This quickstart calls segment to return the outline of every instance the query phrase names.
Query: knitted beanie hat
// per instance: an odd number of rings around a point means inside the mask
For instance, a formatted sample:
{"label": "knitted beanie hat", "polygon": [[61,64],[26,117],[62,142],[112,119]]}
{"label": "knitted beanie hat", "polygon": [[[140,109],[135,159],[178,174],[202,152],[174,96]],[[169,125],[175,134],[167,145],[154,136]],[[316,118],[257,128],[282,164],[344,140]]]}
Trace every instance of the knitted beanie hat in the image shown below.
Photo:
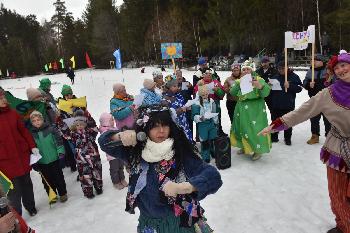
{"label": "knitted beanie hat", "polygon": [[159,76],[162,76],[162,72],[158,70],[154,70],[156,71],[153,71],[152,75],[154,79],[155,78]]}
{"label": "knitted beanie hat", "polygon": [[321,61],[325,63],[327,62],[327,59],[324,55],[320,54],[315,54],[315,60],[317,61]]}
{"label": "knitted beanie hat", "polygon": [[45,78],[39,81],[40,83],[39,88],[45,91],[48,91],[49,90],[51,86],[51,81],[47,78]]}
{"label": "knitted beanie hat", "polygon": [[113,86],[113,90],[115,94],[119,92],[123,87],[125,87],[123,84],[119,83],[115,83]]}
{"label": "knitted beanie hat", "polygon": [[149,79],[145,79],[143,83],[144,88],[148,89],[149,90],[153,88],[156,84],[153,80]]}
{"label": "knitted beanie hat", "polygon": [[343,53],[339,55],[338,56],[338,62],[342,62],[349,63],[350,65],[350,54],[348,53]]}
{"label": "knitted beanie hat", "polygon": [[200,57],[198,60],[198,65],[202,65],[206,64],[206,59],[204,57]]}
{"label": "knitted beanie hat", "polygon": [[42,96],[42,94],[40,90],[36,88],[28,88],[26,91],[27,97],[29,101],[31,101],[37,98]]}
{"label": "knitted beanie hat", "polygon": [[114,127],[114,119],[112,115],[109,113],[105,112],[103,113],[102,113],[99,119],[100,125],[103,127]]}
{"label": "knitted beanie hat", "polygon": [[173,86],[178,86],[178,83],[176,79],[172,79],[168,81],[167,81],[165,85],[167,89],[168,88],[169,88]]}
{"label": "knitted beanie hat", "polygon": [[333,71],[335,67],[337,64],[338,63],[342,62],[349,63],[350,65],[350,53],[348,53],[344,50],[341,50],[341,52],[338,56],[336,55],[332,56],[330,60],[328,62],[327,67]]}
{"label": "knitted beanie hat", "polygon": [[40,117],[38,118],[44,119],[42,113],[41,113],[38,111],[33,111],[30,115],[30,120],[31,120],[35,117]]}
{"label": "knitted beanie hat", "polygon": [[61,92],[62,96],[67,96],[65,95],[73,94],[73,92],[70,86],[68,85],[63,85]]}

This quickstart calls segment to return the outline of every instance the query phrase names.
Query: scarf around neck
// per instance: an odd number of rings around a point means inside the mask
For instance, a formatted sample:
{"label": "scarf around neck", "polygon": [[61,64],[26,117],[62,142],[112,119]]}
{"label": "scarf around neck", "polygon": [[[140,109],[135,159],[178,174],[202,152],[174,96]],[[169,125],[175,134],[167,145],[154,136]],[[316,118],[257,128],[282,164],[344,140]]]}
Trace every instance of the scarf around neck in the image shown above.
{"label": "scarf around neck", "polygon": [[130,95],[126,95],[125,97],[119,96],[121,95],[114,94],[113,98],[114,98],[125,101],[132,101],[135,99]]}
{"label": "scarf around neck", "polygon": [[334,84],[329,87],[330,93],[333,100],[333,101],[342,107],[348,109],[350,109],[350,83],[344,81],[339,79]]}
{"label": "scarf around neck", "polygon": [[169,138],[164,141],[160,143],[156,143],[149,139],[147,141],[145,147],[142,152],[141,156],[146,162],[153,163],[158,162],[162,160],[166,160],[167,161],[171,159],[174,155],[173,146],[174,140],[171,138]]}

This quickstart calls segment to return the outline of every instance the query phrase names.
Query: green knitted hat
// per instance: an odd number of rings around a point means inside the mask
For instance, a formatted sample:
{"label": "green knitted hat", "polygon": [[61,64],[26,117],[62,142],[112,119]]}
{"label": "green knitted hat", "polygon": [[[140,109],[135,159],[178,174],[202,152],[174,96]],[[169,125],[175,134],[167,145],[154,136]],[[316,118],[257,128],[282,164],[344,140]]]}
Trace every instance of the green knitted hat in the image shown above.
{"label": "green knitted hat", "polygon": [[68,85],[63,85],[61,92],[62,96],[65,96],[69,94],[73,94],[73,92],[70,86]]}
{"label": "green knitted hat", "polygon": [[51,81],[47,78],[45,78],[39,81],[40,83],[39,89],[40,87],[40,89],[45,91],[49,90],[51,86]]}

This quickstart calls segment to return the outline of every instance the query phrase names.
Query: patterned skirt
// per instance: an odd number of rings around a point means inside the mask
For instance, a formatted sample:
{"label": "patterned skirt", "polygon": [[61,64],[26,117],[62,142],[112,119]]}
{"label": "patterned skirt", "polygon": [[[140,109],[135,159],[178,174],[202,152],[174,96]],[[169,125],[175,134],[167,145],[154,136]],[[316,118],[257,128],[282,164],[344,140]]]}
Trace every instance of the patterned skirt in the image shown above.
{"label": "patterned skirt", "polygon": [[143,215],[140,215],[139,220],[139,224],[137,228],[137,232],[140,233],[194,233],[196,232],[194,227],[188,228],[180,227],[180,219],[174,215],[170,215],[166,217],[162,218],[150,218]]}

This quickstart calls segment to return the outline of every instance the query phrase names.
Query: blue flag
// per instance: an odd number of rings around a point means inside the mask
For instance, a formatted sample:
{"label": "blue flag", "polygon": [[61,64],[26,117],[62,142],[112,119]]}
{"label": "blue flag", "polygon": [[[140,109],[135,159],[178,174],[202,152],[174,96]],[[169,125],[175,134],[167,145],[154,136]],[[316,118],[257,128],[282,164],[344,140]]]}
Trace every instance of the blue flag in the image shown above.
{"label": "blue flag", "polygon": [[121,69],[122,67],[121,56],[120,49],[117,49],[113,54],[114,58],[115,56],[116,62],[116,69]]}

